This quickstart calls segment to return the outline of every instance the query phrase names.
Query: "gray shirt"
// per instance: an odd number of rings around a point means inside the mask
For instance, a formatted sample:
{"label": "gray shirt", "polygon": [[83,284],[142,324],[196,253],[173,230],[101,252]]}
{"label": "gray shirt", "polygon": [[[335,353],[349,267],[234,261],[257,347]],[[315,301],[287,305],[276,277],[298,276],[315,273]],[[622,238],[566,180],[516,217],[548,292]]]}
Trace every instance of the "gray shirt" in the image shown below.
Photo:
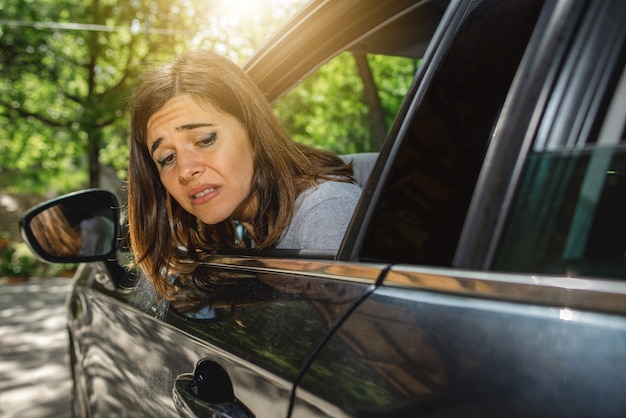
{"label": "gray shirt", "polygon": [[282,249],[338,250],[361,194],[361,188],[355,184],[333,181],[326,181],[306,190],[297,198],[294,213],[290,224],[279,240],[275,248]]}

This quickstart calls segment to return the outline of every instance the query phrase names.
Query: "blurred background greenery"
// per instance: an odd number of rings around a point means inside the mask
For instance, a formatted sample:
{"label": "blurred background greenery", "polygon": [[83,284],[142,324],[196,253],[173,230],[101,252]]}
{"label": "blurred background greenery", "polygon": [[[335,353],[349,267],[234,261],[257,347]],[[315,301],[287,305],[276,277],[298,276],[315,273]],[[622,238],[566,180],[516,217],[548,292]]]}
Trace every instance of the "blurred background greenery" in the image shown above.
{"label": "blurred background greenery", "polygon": [[[41,269],[20,242],[17,225],[19,215],[30,206],[63,193],[90,187],[103,187],[113,191],[123,200],[123,185],[128,156],[128,101],[137,80],[151,65],[170,60],[177,54],[190,48],[211,48],[242,65],[268,36],[305,4],[304,0],[7,0],[0,3],[0,245],[0,276],[29,275]],[[275,104],[276,111],[295,140],[343,153],[378,150],[418,63],[390,58],[366,57],[345,53],[323,67]],[[364,89],[377,89],[363,74],[363,65],[388,84],[378,90],[378,103],[365,101]],[[378,120],[372,120],[372,106],[380,107]]]}

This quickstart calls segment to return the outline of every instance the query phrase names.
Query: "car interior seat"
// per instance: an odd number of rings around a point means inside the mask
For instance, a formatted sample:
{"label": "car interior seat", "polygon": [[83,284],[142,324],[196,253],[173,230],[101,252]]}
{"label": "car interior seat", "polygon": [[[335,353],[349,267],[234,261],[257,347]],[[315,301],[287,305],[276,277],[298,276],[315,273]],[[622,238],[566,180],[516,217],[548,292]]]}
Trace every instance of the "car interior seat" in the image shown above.
{"label": "car interior seat", "polygon": [[370,174],[379,154],[376,152],[371,152],[367,153],[360,153],[341,155],[340,158],[346,163],[352,162],[353,166],[353,176],[359,186],[363,188],[367,182]]}

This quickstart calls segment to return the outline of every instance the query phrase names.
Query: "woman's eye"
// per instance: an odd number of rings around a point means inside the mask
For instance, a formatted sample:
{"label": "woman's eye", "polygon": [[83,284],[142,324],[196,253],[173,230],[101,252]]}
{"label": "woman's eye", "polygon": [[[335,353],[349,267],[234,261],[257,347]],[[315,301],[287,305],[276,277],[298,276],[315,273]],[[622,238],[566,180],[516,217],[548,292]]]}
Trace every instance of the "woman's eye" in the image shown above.
{"label": "woman's eye", "polygon": [[157,162],[161,168],[167,165],[172,163],[175,157],[175,154],[173,153],[157,160]]}
{"label": "woman's eye", "polygon": [[212,145],[214,142],[216,138],[216,133],[214,132],[210,134],[199,139],[196,144],[202,147],[206,147]]}

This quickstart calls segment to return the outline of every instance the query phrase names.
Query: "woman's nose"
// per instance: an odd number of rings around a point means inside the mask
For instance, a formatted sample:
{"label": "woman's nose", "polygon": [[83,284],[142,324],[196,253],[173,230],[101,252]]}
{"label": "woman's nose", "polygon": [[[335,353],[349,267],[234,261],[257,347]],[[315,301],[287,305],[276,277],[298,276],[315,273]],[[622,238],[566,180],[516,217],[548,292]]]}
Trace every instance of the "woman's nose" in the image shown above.
{"label": "woman's nose", "polygon": [[197,155],[193,152],[178,152],[177,158],[178,168],[178,173],[179,181],[183,183],[187,183],[202,173],[203,167],[200,160]]}

